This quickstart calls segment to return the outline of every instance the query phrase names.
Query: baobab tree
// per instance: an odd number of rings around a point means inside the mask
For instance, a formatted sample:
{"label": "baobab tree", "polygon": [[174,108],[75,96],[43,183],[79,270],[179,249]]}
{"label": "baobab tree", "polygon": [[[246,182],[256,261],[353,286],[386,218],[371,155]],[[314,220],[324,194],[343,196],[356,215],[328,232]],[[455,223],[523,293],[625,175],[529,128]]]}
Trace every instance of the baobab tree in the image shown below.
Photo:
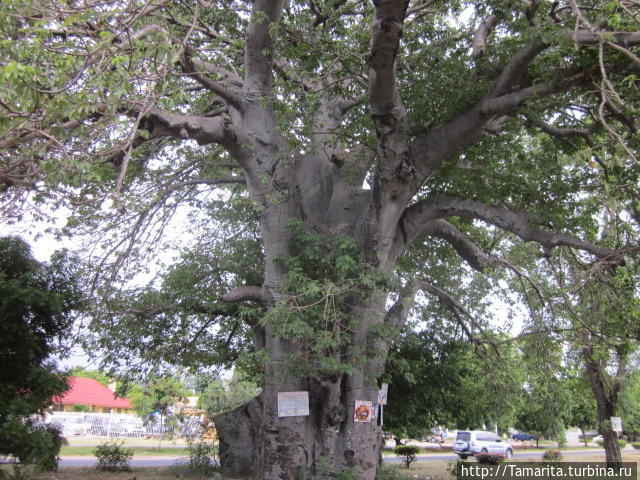
{"label": "baobab tree", "polygon": [[[431,274],[447,263],[452,275],[463,264],[478,272],[524,271],[502,252],[525,241],[540,247],[541,256],[555,248],[576,249],[592,262],[620,263],[623,252],[611,245],[594,244],[597,218],[602,209],[636,212],[635,192],[638,167],[634,115],[637,104],[637,4],[625,1],[579,4],[574,0],[552,2],[340,0],[299,2],[278,0],[166,1],[23,0],[2,4],[0,174],[6,216],[16,216],[31,204],[65,205],[75,213],[66,231],[88,229],[100,241],[104,257],[94,289],[108,299],[119,277],[105,274],[109,258],[114,272],[162,238],[163,224],[181,204],[211,215],[202,196],[209,188],[227,188],[230,210],[234,199],[246,194],[252,214],[227,216],[223,222],[259,221],[258,274],[217,273],[217,285],[234,284],[227,292],[204,288],[187,302],[183,296],[149,308],[114,312],[151,325],[156,318],[173,319],[197,342],[215,320],[220,326],[230,318],[252,332],[253,347],[262,354],[263,389],[260,397],[218,421],[219,432],[228,452],[245,455],[249,469],[268,480],[293,479],[302,474],[333,477],[348,469],[362,479],[373,479],[377,470],[381,427],[374,422],[353,422],[355,401],[375,402],[389,344],[405,323],[419,291],[446,304],[469,337],[479,345],[484,341],[462,302]],[[278,417],[278,393],[309,391],[309,416]],[[436,247],[447,246],[456,256],[432,257]],[[180,305],[189,315],[169,315]],[[176,358],[185,350],[164,351]],[[150,345],[162,351],[162,340]]]}

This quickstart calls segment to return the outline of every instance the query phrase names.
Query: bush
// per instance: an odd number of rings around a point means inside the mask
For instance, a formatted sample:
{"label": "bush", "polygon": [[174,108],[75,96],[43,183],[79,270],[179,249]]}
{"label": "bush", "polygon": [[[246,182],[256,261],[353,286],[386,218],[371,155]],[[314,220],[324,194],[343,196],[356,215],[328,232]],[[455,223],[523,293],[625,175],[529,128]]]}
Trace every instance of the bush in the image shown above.
{"label": "bush", "polygon": [[74,412],[79,412],[83,413],[92,411],[91,406],[90,406],[86,404],[74,404],[72,408],[73,413]]}
{"label": "bush", "polygon": [[420,452],[420,448],[416,446],[406,445],[400,445],[395,447],[394,451],[396,455],[403,457],[402,461],[403,461],[407,469],[410,465],[410,464],[416,460],[416,454]]}
{"label": "bush", "polygon": [[583,442],[592,442],[593,440],[593,436],[587,435],[584,436],[580,435],[579,438],[580,441]]}
{"label": "bush", "polygon": [[11,473],[9,470],[0,469],[0,480],[33,480],[36,478],[35,473],[32,468],[19,465],[12,465],[13,469]]}
{"label": "bush", "polygon": [[398,471],[398,467],[393,467],[385,465],[382,465],[378,470],[376,475],[375,480],[407,480],[407,478]]}
{"label": "bush", "polygon": [[560,461],[563,459],[563,455],[561,451],[553,449],[546,449],[542,457],[544,462],[555,462]]}
{"label": "bush", "polygon": [[133,451],[122,448],[122,444],[115,441],[110,441],[103,443],[94,448],[93,452],[98,460],[96,467],[98,470],[105,471],[129,471],[130,469],[129,463],[133,455]]}
{"label": "bush", "polygon": [[11,440],[11,453],[23,464],[35,466],[39,470],[43,470],[52,471],[57,469],[59,458],[59,453],[62,446],[67,444],[66,439],[62,436],[60,427],[54,425],[50,425],[29,423],[25,425],[21,424],[18,429],[12,431],[16,437]]}
{"label": "bush", "polygon": [[639,450],[640,450],[640,442],[632,442],[631,444],[634,449]]}
{"label": "bush", "polygon": [[447,470],[452,477],[458,478],[461,476],[462,472],[462,466],[465,462],[461,460],[456,460],[458,461],[451,461],[448,463]]}
{"label": "bush", "polygon": [[337,476],[337,480],[355,480],[357,476],[357,470],[353,468],[348,468],[344,470]]}
{"label": "bush", "polygon": [[190,441],[188,445],[189,457],[189,471],[192,473],[205,475],[210,474],[217,468],[217,461],[216,457],[217,449],[213,442],[200,439],[197,441]]}
{"label": "bush", "polygon": [[504,461],[503,457],[499,455],[485,454],[481,454],[476,457],[478,463],[495,465]]}
{"label": "bush", "polygon": [[604,440],[597,440],[595,443],[601,447],[604,446]]}
{"label": "bush", "polygon": [[628,443],[626,440],[620,439],[619,438],[618,442],[620,449],[624,449]]}

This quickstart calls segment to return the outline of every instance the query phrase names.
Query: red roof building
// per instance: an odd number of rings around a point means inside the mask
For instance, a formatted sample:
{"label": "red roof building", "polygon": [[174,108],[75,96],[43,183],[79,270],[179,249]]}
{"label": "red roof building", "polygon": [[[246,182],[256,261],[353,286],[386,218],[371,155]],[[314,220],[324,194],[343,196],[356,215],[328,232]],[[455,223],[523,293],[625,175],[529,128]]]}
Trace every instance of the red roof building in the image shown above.
{"label": "red roof building", "polygon": [[119,398],[115,396],[114,391],[95,380],[90,378],[78,377],[70,377],[69,383],[70,389],[61,396],[54,399],[54,410],[59,411],[74,411],[74,405],[88,405],[91,409],[91,411],[109,413],[113,412],[122,413],[127,413],[132,407],[130,400],[126,398]]}

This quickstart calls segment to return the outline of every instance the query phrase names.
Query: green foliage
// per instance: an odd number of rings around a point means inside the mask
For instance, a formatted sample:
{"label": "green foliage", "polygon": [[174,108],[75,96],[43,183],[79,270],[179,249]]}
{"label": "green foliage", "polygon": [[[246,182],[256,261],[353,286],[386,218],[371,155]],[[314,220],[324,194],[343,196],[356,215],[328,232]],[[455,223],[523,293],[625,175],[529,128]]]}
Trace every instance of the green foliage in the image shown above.
{"label": "green foliage", "polygon": [[619,411],[624,423],[625,434],[632,440],[640,440],[640,370],[636,369],[630,373],[626,379],[619,397]]}
{"label": "green foliage", "polygon": [[73,368],[67,372],[69,376],[88,378],[94,379],[103,385],[108,386],[111,381],[110,377],[106,374],[98,370],[89,370],[78,366]]}
{"label": "green foliage", "polygon": [[82,295],[79,288],[74,260],[63,253],[56,254],[50,263],[39,263],[32,257],[29,246],[18,237],[2,237],[0,241],[0,344],[0,359],[3,367],[0,372],[0,454],[14,454],[24,463],[34,463],[42,468],[55,469],[62,440],[57,430],[39,424],[37,418],[52,403],[53,397],[68,389],[66,376],[58,371],[50,357],[71,333],[71,328],[76,311],[82,307]]}
{"label": "green foliage", "polygon": [[452,461],[448,462],[447,469],[447,470],[452,477],[458,478],[461,476],[462,472],[462,468],[465,463],[464,461],[460,460],[455,460],[457,461]]}
{"label": "green foliage", "polygon": [[[351,372],[354,364],[339,361],[341,351],[352,344],[352,334],[357,328],[359,318],[349,311],[349,304],[366,301],[372,294],[389,286],[387,279],[367,266],[363,260],[360,248],[354,240],[344,235],[331,239],[322,235],[309,232],[301,222],[291,221],[289,226],[291,257],[279,259],[287,271],[281,286],[283,293],[290,298],[280,302],[262,318],[261,323],[275,332],[279,337],[300,342],[306,346],[305,355],[290,359],[300,374],[311,371],[327,376]],[[379,335],[384,336],[384,332],[380,330]]]}
{"label": "green foliage", "polygon": [[519,405],[524,375],[521,360],[516,350],[507,346],[500,351],[500,357],[487,350],[479,357],[469,343],[449,337],[447,333],[434,327],[425,329],[421,332],[405,331],[394,343],[388,358],[384,380],[394,387],[389,390],[388,402],[384,412],[385,430],[411,438],[421,438],[430,429],[439,425],[463,428],[479,428],[482,424],[497,421],[500,429],[506,429],[512,422]]}
{"label": "green foliage", "polygon": [[36,480],[36,474],[31,467],[26,467],[22,465],[13,465],[11,470],[4,469],[0,469],[0,480]]}
{"label": "green foliage", "polygon": [[188,439],[189,463],[188,461],[188,467],[189,473],[200,475],[211,475],[217,468],[217,445],[212,441],[199,438]]}
{"label": "green foliage", "polygon": [[477,462],[481,464],[488,464],[495,465],[500,463],[504,461],[503,457],[499,455],[485,454],[481,454],[476,456]]}
{"label": "green foliage", "polygon": [[398,456],[402,457],[402,460],[406,468],[409,468],[411,463],[412,463],[416,460],[416,456],[421,450],[420,448],[415,446],[409,445],[399,445],[394,448],[394,453]]}
{"label": "green foliage", "polygon": [[620,449],[624,449],[626,446],[628,442],[627,441],[622,439],[618,439],[618,442]]}
{"label": "green foliage", "polygon": [[639,450],[640,450],[640,442],[632,442],[631,444],[634,449]]}
{"label": "green foliage", "polygon": [[563,459],[563,455],[561,451],[559,450],[551,449],[547,449],[543,454],[543,461],[548,462],[555,462],[562,461]]}
{"label": "green foliage", "polygon": [[357,469],[353,468],[348,468],[341,471],[336,478],[336,480],[355,480],[357,477],[357,473],[358,475]]}
{"label": "green foliage", "polygon": [[74,404],[72,408],[72,411],[77,412],[90,412],[91,410],[91,406],[84,404]]}
{"label": "green foliage", "polygon": [[379,468],[375,478],[375,480],[406,480],[406,477],[401,474],[396,468],[389,466],[384,465]]}
{"label": "green foliage", "polygon": [[130,392],[127,396],[131,401],[136,412],[142,415],[146,415],[157,412],[165,416],[171,407],[180,401],[187,393],[179,379],[169,375],[162,375],[160,376],[151,376],[146,380],[145,384],[135,384],[130,387]]}
{"label": "green foliage", "polygon": [[109,471],[113,472],[118,471],[129,471],[130,469],[129,463],[133,456],[133,451],[128,449],[122,448],[123,442],[114,441],[103,442],[94,448],[93,453],[97,460],[96,469],[103,471]]}
{"label": "green foliage", "polygon": [[229,411],[245,403],[255,396],[259,393],[259,389],[257,385],[251,381],[245,379],[240,375],[228,382],[218,379],[213,380],[207,387],[205,391],[200,397],[198,401],[198,406],[206,411],[208,416],[211,417],[223,412]]}

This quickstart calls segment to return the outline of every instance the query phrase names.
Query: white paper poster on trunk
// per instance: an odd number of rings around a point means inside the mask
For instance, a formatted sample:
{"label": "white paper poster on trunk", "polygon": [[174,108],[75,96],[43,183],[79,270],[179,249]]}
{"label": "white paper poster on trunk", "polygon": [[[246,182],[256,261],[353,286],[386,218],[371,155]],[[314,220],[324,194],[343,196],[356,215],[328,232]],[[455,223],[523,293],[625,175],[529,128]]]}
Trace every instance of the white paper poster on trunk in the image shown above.
{"label": "white paper poster on trunk", "polygon": [[378,393],[378,401],[377,403],[381,405],[386,405],[387,403],[388,389],[388,385],[387,383],[383,383],[381,388]]}
{"label": "white paper poster on trunk", "polygon": [[622,432],[623,430],[622,425],[622,421],[621,417],[611,417],[612,429],[617,432]]}
{"label": "white paper poster on trunk", "polygon": [[371,401],[356,400],[354,410],[354,422],[362,423],[371,421],[372,415],[373,406]]}
{"label": "white paper poster on trunk", "polygon": [[309,400],[308,391],[299,391],[295,392],[278,392],[278,417],[307,416],[309,415]]}

